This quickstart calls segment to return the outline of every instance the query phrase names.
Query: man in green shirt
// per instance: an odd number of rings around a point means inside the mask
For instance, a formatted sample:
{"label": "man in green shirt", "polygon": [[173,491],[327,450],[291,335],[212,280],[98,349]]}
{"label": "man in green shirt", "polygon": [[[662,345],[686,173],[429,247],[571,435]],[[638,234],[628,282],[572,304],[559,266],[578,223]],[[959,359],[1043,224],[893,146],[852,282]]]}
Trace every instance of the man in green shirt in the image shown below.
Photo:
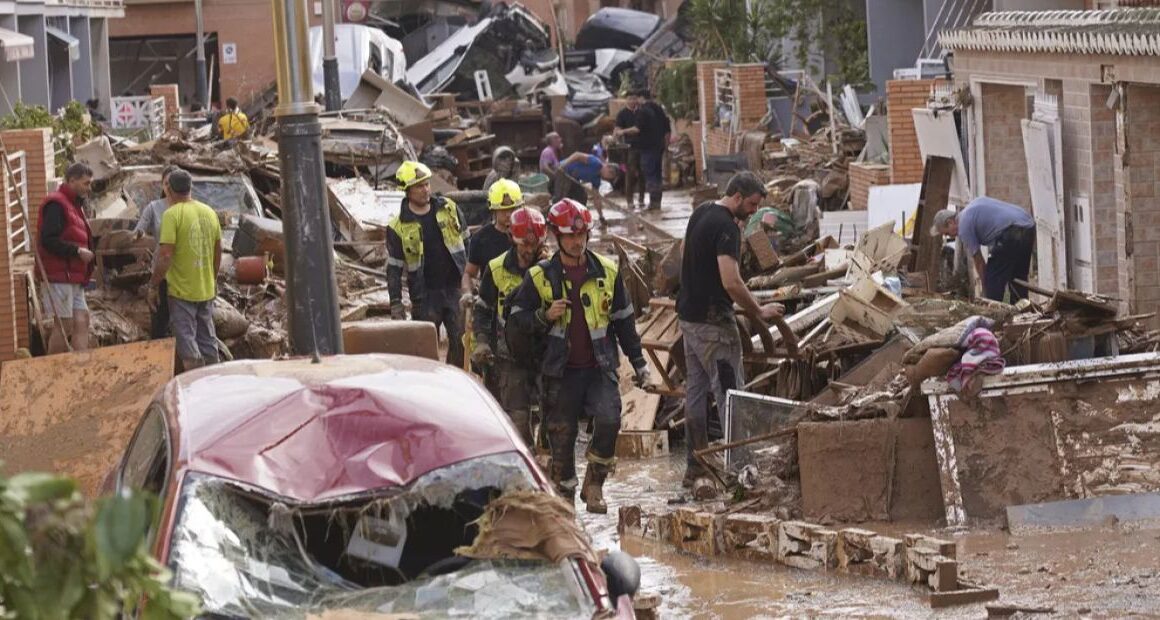
{"label": "man in green shirt", "polygon": [[169,206],[162,216],[159,249],[149,287],[149,300],[152,307],[158,302],[158,288],[162,280],[167,283],[171,330],[177,341],[177,352],[185,371],[219,361],[212,311],[221,256],[221,231],[218,216],[210,207],[191,198],[192,178],[187,172],[178,169],[166,177],[162,188]]}

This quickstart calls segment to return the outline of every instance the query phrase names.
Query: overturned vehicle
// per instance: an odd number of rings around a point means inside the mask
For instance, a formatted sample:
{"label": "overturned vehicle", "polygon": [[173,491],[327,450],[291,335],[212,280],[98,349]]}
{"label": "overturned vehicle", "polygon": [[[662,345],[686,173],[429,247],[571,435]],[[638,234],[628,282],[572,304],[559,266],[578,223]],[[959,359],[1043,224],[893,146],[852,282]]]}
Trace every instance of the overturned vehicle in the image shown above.
{"label": "overturned vehicle", "polygon": [[154,555],[174,572],[174,587],[200,595],[207,617],[303,617],[336,611],[430,616],[591,618],[632,616],[631,595],[640,576],[633,561],[617,553],[601,564],[575,519],[574,510],[555,494],[495,401],[470,377],[458,369],[420,358],[396,355],[333,356],[317,360],[243,361],[188,372],[170,381],[150,406],[108,484],[158,493],[163,501],[151,534]]}

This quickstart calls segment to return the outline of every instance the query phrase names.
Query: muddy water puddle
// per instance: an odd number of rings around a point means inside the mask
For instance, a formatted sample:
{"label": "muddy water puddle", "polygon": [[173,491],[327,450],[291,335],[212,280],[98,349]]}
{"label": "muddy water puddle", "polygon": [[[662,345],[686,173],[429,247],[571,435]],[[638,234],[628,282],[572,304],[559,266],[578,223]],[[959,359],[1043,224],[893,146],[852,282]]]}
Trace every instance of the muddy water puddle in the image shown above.
{"label": "muddy water puddle", "polygon": [[[980,618],[988,614],[983,603],[935,611],[929,607],[924,589],[872,578],[818,573],[762,563],[720,558],[706,559],[680,553],[665,544],[631,538],[622,541],[616,533],[617,507],[632,504],[640,505],[648,512],[666,512],[678,507],[668,503],[682,495],[679,483],[683,470],[683,450],[675,445],[673,456],[643,461],[620,461],[616,475],[606,484],[607,515],[592,515],[579,508],[580,519],[599,549],[621,548],[637,557],[642,569],[642,592],[661,594],[661,616],[667,618],[724,618],[834,617],[888,618],[903,617]],[[930,523],[869,523],[856,526],[897,537],[907,533],[921,533],[957,541],[961,576],[1000,588],[1000,603],[1055,608],[1059,617],[1160,617],[1160,530],[1111,525],[1092,530],[1013,536],[994,526],[979,526],[963,533],[934,528]]]}

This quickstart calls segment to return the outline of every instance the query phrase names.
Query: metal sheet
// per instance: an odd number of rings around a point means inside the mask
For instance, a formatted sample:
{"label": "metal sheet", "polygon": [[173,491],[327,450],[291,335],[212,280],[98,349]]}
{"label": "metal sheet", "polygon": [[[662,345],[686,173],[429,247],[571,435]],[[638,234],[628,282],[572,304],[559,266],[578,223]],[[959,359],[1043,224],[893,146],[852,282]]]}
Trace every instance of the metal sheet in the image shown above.
{"label": "metal sheet", "polygon": [[1011,506],[1006,509],[1009,530],[1015,534],[1053,528],[1068,528],[1101,525],[1113,517],[1120,522],[1160,521],[1160,493],[1143,493],[1145,494],[1122,495]]}
{"label": "metal sheet", "polygon": [[166,339],[63,354],[4,362],[0,369],[0,453],[6,473],[29,471],[52,471],[75,477],[86,494],[91,497],[98,491],[106,474],[115,466],[152,397],[173,376],[174,340]]}

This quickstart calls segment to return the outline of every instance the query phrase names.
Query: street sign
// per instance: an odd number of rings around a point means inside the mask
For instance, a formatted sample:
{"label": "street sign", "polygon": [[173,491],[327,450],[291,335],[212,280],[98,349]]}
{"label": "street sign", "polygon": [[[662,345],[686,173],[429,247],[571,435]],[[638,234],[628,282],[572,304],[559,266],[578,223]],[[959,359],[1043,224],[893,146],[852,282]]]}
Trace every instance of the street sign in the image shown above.
{"label": "street sign", "polygon": [[222,60],[223,64],[235,64],[238,62],[237,55],[237,44],[230,42],[222,44]]}

